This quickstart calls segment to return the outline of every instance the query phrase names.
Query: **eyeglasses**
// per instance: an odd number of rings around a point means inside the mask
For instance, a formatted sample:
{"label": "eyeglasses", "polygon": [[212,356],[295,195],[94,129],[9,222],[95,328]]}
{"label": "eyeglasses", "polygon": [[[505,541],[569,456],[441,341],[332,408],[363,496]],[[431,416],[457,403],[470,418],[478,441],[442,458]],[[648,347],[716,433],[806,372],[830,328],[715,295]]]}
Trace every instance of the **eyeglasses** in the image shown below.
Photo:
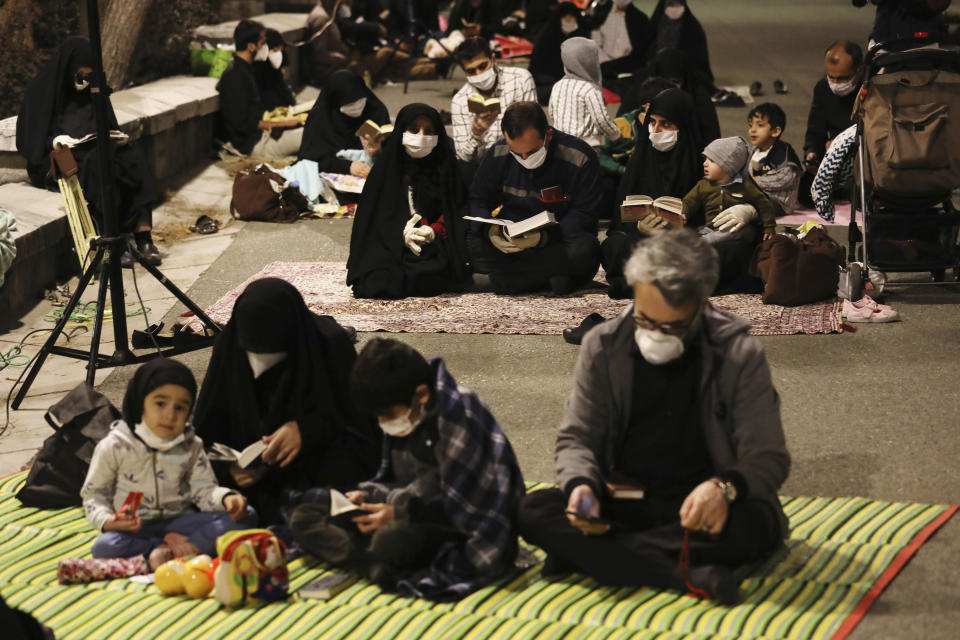
{"label": "eyeglasses", "polygon": [[696,321],[699,316],[699,311],[690,319],[682,321],[666,323],[660,323],[653,320],[648,317],[641,311],[635,309],[633,319],[636,327],[648,330],[655,330],[667,335],[681,336],[687,333]]}

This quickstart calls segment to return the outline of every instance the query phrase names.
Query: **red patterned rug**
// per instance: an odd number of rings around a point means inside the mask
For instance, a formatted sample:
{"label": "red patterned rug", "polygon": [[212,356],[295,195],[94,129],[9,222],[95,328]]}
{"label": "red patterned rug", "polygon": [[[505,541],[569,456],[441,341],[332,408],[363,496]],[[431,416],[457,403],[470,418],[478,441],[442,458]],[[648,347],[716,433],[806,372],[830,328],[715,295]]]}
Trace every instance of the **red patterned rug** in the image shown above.
{"label": "red patterned rug", "polygon": [[[229,320],[235,300],[251,281],[266,277],[277,277],[290,282],[301,292],[309,308],[316,313],[334,316],[342,324],[353,326],[359,331],[480,334],[560,334],[564,328],[577,326],[588,314],[596,312],[608,318],[621,312],[628,301],[609,299],[603,286],[601,272],[594,287],[566,296],[539,294],[515,296],[499,296],[492,293],[451,294],[427,298],[410,298],[399,300],[375,300],[355,299],[345,283],[346,268],[343,263],[321,262],[274,262],[229,293],[206,311],[215,322],[225,323]],[[737,314],[751,321],[753,335],[774,335],[836,333],[841,331],[840,313],[841,303],[837,300],[797,307],[783,307],[763,304],[759,295],[736,295],[713,297],[710,301],[717,307]]]}

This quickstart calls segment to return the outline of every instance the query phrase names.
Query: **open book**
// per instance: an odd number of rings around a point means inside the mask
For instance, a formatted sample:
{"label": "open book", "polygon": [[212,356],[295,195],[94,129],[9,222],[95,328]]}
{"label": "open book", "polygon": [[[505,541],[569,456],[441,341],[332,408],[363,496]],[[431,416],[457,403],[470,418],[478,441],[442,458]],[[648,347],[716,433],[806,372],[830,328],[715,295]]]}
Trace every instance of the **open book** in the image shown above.
{"label": "open book", "polygon": [[547,211],[543,211],[524,220],[518,221],[503,220],[495,218],[484,218],[468,216],[463,216],[463,220],[469,220],[494,225],[504,226],[507,236],[512,237],[524,234],[524,233],[557,224],[556,218],[552,212]]}
{"label": "open book", "polygon": [[[129,140],[129,136],[121,130],[110,130],[109,135],[110,138],[119,144],[126,144]],[[90,133],[78,139],[72,144],[66,145],[72,148],[96,139],[96,133]]]}
{"label": "open book", "polygon": [[351,502],[344,494],[337,490],[330,488],[330,520],[339,526],[344,527],[352,523],[353,518],[359,516],[369,514],[370,512]]}
{"label": "open book", "polygon": [[260,439],[247,447],[242,451],[238,451],[222,443],[214,443],[211,448],[209,455],[211,460],[235,461],[242,468],[248,468],[263,452],[267,448],[267,444]]}
{"label": "open book", "polygon": [[629,195],[623,202],[620,209],[622,222],[635,222],[644,218],[652,213],[664,219],[673,226],[684,226],[686,219],[682,212],[682,200],[676,197],[664,196],[656,199],[643,195]]}
{"label": "open book", "polygon": [[366,120],[358,129],[354,134],[358,137],[366,136],[375,138],[387,136],[393,131],[394,125],[390,123],[387,123],[381,126],[370,120]]}
{"label": "open book", "polygon": [[501,103],[498,97],[493,97],[486,99],[479,94],[473,94],[467,101],[468,110],[473,114],[498,113],[501,111]]}

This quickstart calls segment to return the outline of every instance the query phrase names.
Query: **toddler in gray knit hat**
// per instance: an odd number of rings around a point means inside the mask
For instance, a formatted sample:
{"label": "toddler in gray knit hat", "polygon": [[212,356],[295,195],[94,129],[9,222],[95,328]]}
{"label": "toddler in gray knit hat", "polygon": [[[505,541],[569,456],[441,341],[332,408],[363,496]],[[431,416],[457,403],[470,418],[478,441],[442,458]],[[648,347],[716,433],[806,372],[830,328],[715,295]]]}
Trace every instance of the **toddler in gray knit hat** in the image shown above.
{"label": "toddler in gray knit hat", "polygon": [[716,139],[706,147],[703,153],[706,158],[704,165],[705,169],[705,177],[712,182],[721,185],[727,184],[734,181],[744,168],[748,160],[749,152],[747,144],[741,136]]}

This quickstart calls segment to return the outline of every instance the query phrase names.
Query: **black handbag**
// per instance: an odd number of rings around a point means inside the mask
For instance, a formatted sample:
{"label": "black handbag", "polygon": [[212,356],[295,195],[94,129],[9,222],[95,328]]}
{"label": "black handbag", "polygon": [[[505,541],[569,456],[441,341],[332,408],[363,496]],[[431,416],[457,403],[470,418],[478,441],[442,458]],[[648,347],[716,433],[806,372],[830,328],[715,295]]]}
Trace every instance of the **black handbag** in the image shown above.
{"label": "black handbag", "polygon": [[85,383],[81,383],[55,404],[48,409],[44,417],[56,432],[45,440],[31,467],[24,485],[15,496],[26,506],[45,509],[54,509],[81,505],[80,490],[85,479],[96,444],[109,433],[110,425],[122,415],[106,397]]}

